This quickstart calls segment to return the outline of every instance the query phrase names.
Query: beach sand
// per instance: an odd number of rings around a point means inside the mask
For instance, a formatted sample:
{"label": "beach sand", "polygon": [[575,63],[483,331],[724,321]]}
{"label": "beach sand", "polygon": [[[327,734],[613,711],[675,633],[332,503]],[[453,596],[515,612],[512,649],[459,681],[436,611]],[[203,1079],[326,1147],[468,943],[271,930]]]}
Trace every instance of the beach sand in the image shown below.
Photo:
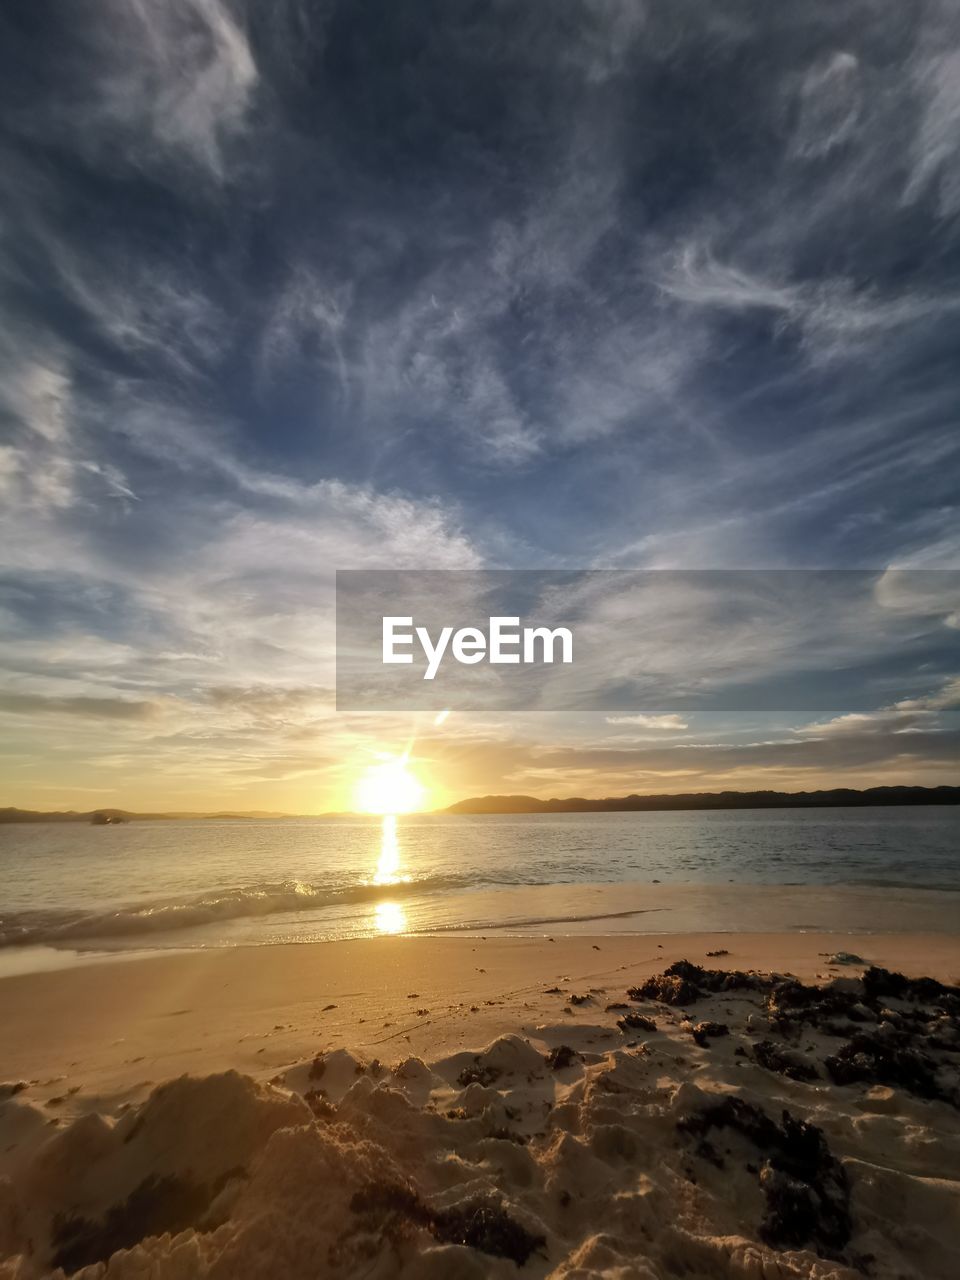
{"label": "beach sand", "polygon": [[[950,993],[858,980],[867,964],[956,984],[960,978],[960,936],[943,934],[703,934],[591,936],[400,937],[170,954],[12,977],[0,981],[0,1080],[0,1278],[49,1275],[57,1262],[86,1280],[349,1276],[431,1278],[493,1276],[659,1278],[676,1277],[953,1277],[960,1274],[960,1018]],[[678,977],[632,1001],[627,993],[681,959],[711,969],[786,974],[829,989],[819,1006],[769,982],[714,992]]]}

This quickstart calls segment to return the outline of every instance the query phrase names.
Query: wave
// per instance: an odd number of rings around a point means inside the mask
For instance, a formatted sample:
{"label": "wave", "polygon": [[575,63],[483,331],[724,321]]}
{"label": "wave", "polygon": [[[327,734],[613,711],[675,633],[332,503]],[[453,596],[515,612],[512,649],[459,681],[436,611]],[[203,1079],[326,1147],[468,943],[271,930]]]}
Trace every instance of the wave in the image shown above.
{"label": "wave", "polygon": [[0,947],[61,943],[153,935],[193,928],[238,919],[327,909],[416,894],[468,887],[472,881],[462,876],[439,876],[413,880],[402,880],[392,884],[357,883],[332,887],[293,881],[244,886],[179,901],[153,902],[104,911],[55,910],[8,913],[0,916]]}
{"label": "wave", "polygon": [[512,918],[505,920],[493,920],[481,919],[434,925],[427,925],[407,931],[411,933],[432,934],[452,932],[467,932],[471,933],[515,930],[549,925],[581,923],[629,918],[635,916],[653,914],[666,909],[657,907],[638,907],[633,909],[610,912],[591,912],[583,914],[557,915]]}

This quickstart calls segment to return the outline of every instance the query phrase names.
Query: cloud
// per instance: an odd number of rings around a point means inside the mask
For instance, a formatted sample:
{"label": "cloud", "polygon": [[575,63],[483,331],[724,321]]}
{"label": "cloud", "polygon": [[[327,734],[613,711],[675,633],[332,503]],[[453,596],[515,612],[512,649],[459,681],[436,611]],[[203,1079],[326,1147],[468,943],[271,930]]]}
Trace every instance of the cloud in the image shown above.
{"label": "cloud", "polygon": [[58,444],[67,437],[70,394],[69,380],[53,355],[46,361],[20,357],[8,350],[4,361],[6,377],[0,394],[4,409],[30,431],[38,435],[49,444]]}
{"label": "cloud", "polygon": [[94,504],[109,499],[132,500],[134,496],[118,466],[88,457],[85,444],[78,441],[76,426],[76,395],[66,356],[57,342],[28,328],[0,337],[0,419],[7,442],[0,445],[0,494],[4,495],[6,520],[0,517],[0,525],[15,537],[15,523],[25,510],[48,516],[78,504]]}
{"label": "cloud", "polygon": [[157,158],[180,155],[220,181],[228,174],[226,154],[230,141],[246,127],[258,81],[256,64],[244,30],[224,0],[110,0],[106,7],[98,6],[86,32],[87,50],[95,59],[93,76],[87,66],[86,95],[62,109],[76,115],[75,123],[92,134],[88,145],[104,147],[119,140],[132,160],[150,163],[152,151]]}
{"label": "cloud", "polygon": [[922,119],[912,147],[912,172],[904,194],[906,202],[917,202],[932,189],[940,213],[946,217],[954,216],[960,209],[960,154],[957,137],[960,126],[960,54],[956,50],[929,48],[925,57],[918,57],[913,64],[918,95],[923,103]]}
{"label": "cloud", "polygon": [[77,697],[56,697],[33,694],[0,693],[0,711],[23,716],[43,715],[47,714],[76,716],[84,718],[129,720],[138,721],[152,718],[158,713],[158,705],[154,702],[115,698]]}
{"label": "cloud", "polygon": [[801,157],[816,158],[824,156],[850,139],[858,124],[862,108],[860,65],[857,57],[845,51],[835,51],[807,70],[799,90],[798,117],[793,142],[794,152]]}
{"label": "cloud", "polygon": [[875,711],[863,713],[848,713],[826,721],[805,726],[796,732],[821,739],[848,736],[903,734],[921,732],[936,729],[938,725],[938,713],[960,709],[960,675],[945,680],[938,690],[920,697],[904,699]]}
{"label": "cloud", "polygon": [[660,287],[669,295],[691,306],[743,311],[753,309],[775,313],[780,324],[796,328],[815,360],[845,359],[899,330],[906,331],[924,322],[945,322],[960,312],[960,293],[923,294],[913,290],[900,294],[880,294],[873,288],[859,288],[844,276],[814,283],[792,283],[785,274],[765,277],[747,267],[718,261],[709,244],[694,241],[679,247],[669,271],[658,279]]}
{"label": "cloud", "polygon": [[689,727],[678,714],[649,715],[638,714],[630,715],[606,716],[606,723],[617,726],[626,725],[639,727],[652,730],[675,731],[685,730]]}

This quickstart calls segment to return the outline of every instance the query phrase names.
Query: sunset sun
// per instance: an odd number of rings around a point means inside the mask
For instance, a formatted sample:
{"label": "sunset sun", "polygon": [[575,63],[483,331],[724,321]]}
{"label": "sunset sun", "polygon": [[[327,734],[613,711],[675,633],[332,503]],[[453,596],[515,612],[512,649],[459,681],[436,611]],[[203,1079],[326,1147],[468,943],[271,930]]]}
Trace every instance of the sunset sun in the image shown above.
{"label": "sunset sun", "polygon": [[372,814],[387,815],[406,813],[419,809],[426,799],[427,789],[408,765],[406,757],[400,757],[368,768],[360,777],[355,788],[355,803],[361,811]]}

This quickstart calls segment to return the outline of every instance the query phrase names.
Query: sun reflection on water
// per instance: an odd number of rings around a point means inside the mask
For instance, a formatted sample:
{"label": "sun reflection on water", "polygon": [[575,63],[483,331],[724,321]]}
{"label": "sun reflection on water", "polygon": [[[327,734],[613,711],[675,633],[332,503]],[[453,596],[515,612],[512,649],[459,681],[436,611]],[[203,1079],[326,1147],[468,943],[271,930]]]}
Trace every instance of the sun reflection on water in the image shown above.
{"label": "sun reflection on water", "polygon": [[[409,880],[408,876],[401,875],[401,853],[397,830],[397,820],[394,814],[383,815],[379,858],[373,880],[374,885],[390,886]],[[385,934],[395,934],[406,932],[407,920],[403,908],[395,902],[382,901],[375,906],[374,925],[378,932]]]}
{"label": "sun reflection on water", "polygon": [[382,823],[381,848],[373,883],[379,885],[388,885],[397,883],[400,879],[400,848],[397,835],[395,815],[384,815]]}
{"label": "sun reflection on water", "polygon": [[378,904],[375,909],[374,923],[377,930],[383,934],[397,934],[405,932],[407,927],[407,919],[402,907],[394,902],[386,901]]}

